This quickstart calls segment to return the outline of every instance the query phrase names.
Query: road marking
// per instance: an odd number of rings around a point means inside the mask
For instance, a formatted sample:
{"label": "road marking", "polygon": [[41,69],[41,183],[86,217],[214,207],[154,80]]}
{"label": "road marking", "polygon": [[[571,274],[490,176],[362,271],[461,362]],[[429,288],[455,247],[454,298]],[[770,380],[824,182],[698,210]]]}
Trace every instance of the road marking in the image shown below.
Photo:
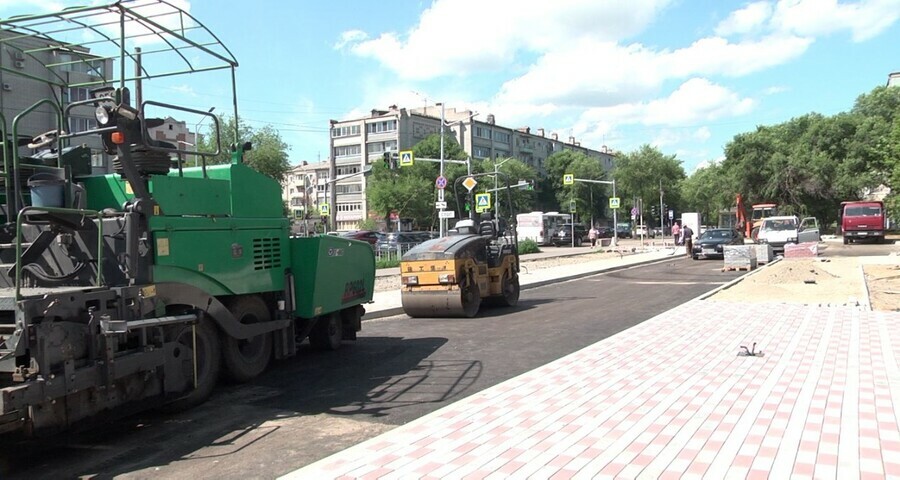
{"label": "road marking", "polygon": [[[642,285],[720,285],[726,282],[700,282],[678,281],[631,281],[627,283]],[[591,281],[607,281],[607,279],[591,279]]]}

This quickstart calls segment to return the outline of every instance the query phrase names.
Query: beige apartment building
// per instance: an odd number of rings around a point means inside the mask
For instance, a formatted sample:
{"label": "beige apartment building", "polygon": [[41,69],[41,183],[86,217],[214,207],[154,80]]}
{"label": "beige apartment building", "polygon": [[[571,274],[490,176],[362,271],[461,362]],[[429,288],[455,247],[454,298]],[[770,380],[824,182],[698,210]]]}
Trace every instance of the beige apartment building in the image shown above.
{"label": "beige apartment building", "polygon": [[294,166],[287,176],[282,189],[282,198],[288,204],[294,233],[303,235],[322,230],[321,224],[323,223],[319,213],[320,206],[326,204],[329,185],[329,163],[324,161],[310,164],[304,161],[300,165]]}
{"label": "beige apartment building", "polygon": [[[352,230],[358,228],[359,222],[366,218],[369,211],[365,196],[366,180],[364,175],[349,176],[367,169],[373,162],[382,160],[385,151],[399,151],[408,149],[431,134],[439,133],[441,124],[441,106],[417,108],[402,108],[393,105],[386,110],[373,110],[368,117],[331,122],[331,134],[329,168],[336,180],[334,188],[328,190],[329,203],[333,204],[334,230]],[[494,115],[487,114],[482,121],[471,111],[444,107],[445,133],[454,135],[462,148],[474,160],[506,158],[515,158],[532,167],[541,175],[545,175],[544,161],[552,154],[566,149],[579,151],[597,160],[604,169],[609,170],[613,168],[614,156],[607,149],[596,150],[584,147],[573,137],[561,141],[557,133],[546,133],[544,129],[518,128],[505,127],[496,123]]]}

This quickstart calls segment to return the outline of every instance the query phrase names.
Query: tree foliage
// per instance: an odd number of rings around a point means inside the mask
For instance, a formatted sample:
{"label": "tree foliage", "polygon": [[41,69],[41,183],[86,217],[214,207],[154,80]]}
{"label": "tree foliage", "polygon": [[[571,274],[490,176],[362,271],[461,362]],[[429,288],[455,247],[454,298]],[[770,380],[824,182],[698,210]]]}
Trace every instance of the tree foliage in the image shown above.
{"label": "tree foliage", "polygon": [[[583,223],[589,223],[592,218],[603,218],[607,216],[606,206],[608,205],[608,199],[612,194],[611,186],[584,182],[576,182],[572,185],[563,185],[563,178],[564,174],[573,174],[575,178],[581,179],[610,181],[599,160],[588,156],[581,152],[570,150],[563,150],[548,157],[544,163],[548,176],[542,183],[542,189],[552,193],[556,208],[546,210],[570,211],[570,204],[574,200],[576,208],[576,218],[580,218]],[[608,211],[608,217],[613,215]]]}
{"label": "tree foliage", "polygon": [[[815,216],[826,226],[836,220],[840,202],[860,199],[868,192],[884,184],[895,192],[900,184],[900,88],[880,86],[859,97],[850,111],[830,116],[810,113],[776,125],[758,127],[753,131],[737,135],[725,147],[725,159],[718,165],[697,171],[683,183],[687,208],[703,211],[712,211],[733,206],[735,194],[742,194],[747,204],[776,201],[783,212]],[[886,198],[892,217],[900,216],[900,202],[896,193],[892,193]]]}
{"label": "tree foliage", "polygon": [[664,201],[667,205],[676,206],[681,204],[681,183],[686,176],[680,160],[674,155],[665,155],[656,148],[649,145],[644,145],[636,150],[619,156],[617,160],[614,175],[617,185],[617,194],[622,200],[623,207],[629,209],[640,204],[637,200],[642,201],[643,208],[641,212],[646,223],[648,219],[657,225],[660,217],[652,218],[650,214],[651,206],[659,204],[660,190],[662,190]]}
{"label": "tree foliage", "polygon": [[[412,218],[416,229],[435,230],[438,226],[437,212],[434,204],[437,199],[435,181],[440,172],[440,164],[426,161],[415,161],[413,166],[391,170],[382,162],[373,162],[373,171],[369,179],[366,193],[370,208],[387,220],[392,211],[396,211],[401,218]],[[440,159],[440,134],[432,134],[412,147],[414,158]],[[452,135],[444,135],[444,159],[463,160],[468,156]],[[452,185],[454,179],[466,173],[466,165],[444,163],[444,175]],[[456,203],[452,194],[452,189],[448,189],[445,198],[449,208],[455,209]]]}
{"label": "tree foliage", "polygon": [[[252,145],[251,150],[244,153],[244,162],[252,168],[282,183],[291,168],[288,156],[289,146],[282,139],[278,131],[270,125],[255,130],[243,122],[239,122],[239,136],[241,143],[250,141]],[[207,134],[198,134],[197,147],[198,151],[212,153],[217,151],[216,137],[219,139],[218,146],[218,154],[206,158],[206,163],[210,165],[230,163],[232,147],[240,149],[243,145],[234,145],[234,138],[235,124],[234,117],[222,115],[218,116],[219,123],[218,137],[215,125],[207,125]]]}

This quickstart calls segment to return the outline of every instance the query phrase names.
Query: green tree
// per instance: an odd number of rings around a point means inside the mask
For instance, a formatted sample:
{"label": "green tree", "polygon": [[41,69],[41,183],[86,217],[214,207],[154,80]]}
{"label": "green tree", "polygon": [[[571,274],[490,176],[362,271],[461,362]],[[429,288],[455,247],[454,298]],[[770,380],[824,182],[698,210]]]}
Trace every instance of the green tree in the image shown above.
{"label": "green tree", "polygon": [[[391,170],[381,162],[373,162],[373,172],[369,179],[366,194],[371,208],[387,219],[392,211],[396,210],[401,218],[412,218],[416,229],[435,229],[439,224],[434,204],[437,199],[435,181],[439,173],[439,163],[415,161],[413,166]],[[414,158],[440,159],[440,134],[432,134],[412,147]],[[444,135],[444,159],[466,160],[467,155],[452,135]],[[452,186],[453,180],[466,172],[466,165],[445,163],[444,174]],[[447,189],[445,196],[449,208],[455,208],[456,203],[453,198],[452,187]]]}
{"label": "green tree", "polygon": [[573,185],[563,185],[563,175],[570,173],[576,178],[592,180],[611,180],[602,167],[599,159],[590,157],[580,152],[569,150],[563,150],[548,157],[544,164],[548,175],[541,187],[552,193],[555,204],[555,208],[544,207],[548,210],[570,211],[570,202],[574,199],[576,207],[576,215],[581,218],[583,223],[589,223],[592,219],[611,217],[611,213],[606,213],[606,206],[612,191],[611,187],[583,182],[577,182]]}
{"label": "green tree", "polygon": [[[682,182],[686,177],[681,161],[677,159],[675,155],[665,155],[656,148],[649,145],[644,145],[636,150],[619,156],[613,174],[617,183],[617,194],[623,198],[623,207],[630,205],[632,199],[639,199],[643,200],[645,222],[649,214],[651,205],[659,205],[660,189],[662,189],[665,204],[677,207],[681,204],[681,193],[680,189]],[[657,223],[659,219],[651,219]]]}
{"label": "green tree", "polygon": [[[506,175],[511,185],[516,184],[520,181],[533,182],[538,179],[538,174],[533,168],[516,159],[510,158],[499,158],[495,160],[485,159],[480,162],[480,172],[492,172],[497,171]],[[513,206],[512,212],[502,210],[506,199],[506,193],[503,189],[496,191],[493,196],[496,202],[500,202],[501,212],[504,216],[514,213],[530,212],[534,209],[536,198],[536,191],[518,187],[510,189],[510,195]],[[498,176],[497,181],[490,180],[491,188],[495,189],[505,186],[503,176]]]}
{"label": "green tree", "polygon": [[214,124],[206,126],[206,134],[198,134],[197,149],[201,152],[216,152],[217,148],[216,138],[219,139],[219,154],[206,158],[207,165],[231,163],[231,153],[232,147],[241,148],[243,142],[250,141],[252,145],[251,150],[244,153],[244,162],[249,166],[281,183],[290,170],[288,154],[290,147],[285,143],[276,129],[269,124],[255,130],[241,121],[239,131],[241,145],[234,145],[234,138],[235,124],[233,116],[220,115],[218,132]]}
{"label": "green tree", "polygon": [[288,152],[290,148],[282,139],[279,133],[269,124],[254,132],[250,138],[253,146],[251,150],[245,155],[245,161],[247,165],[281,183],[284,181],[291,168],[288,158]]}

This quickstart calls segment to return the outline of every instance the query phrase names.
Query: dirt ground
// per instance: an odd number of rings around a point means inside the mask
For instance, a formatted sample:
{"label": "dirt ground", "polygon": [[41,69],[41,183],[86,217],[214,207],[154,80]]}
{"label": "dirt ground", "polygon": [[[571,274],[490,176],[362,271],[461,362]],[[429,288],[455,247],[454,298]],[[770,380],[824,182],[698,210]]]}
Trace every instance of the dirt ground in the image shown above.
{"label": "dirt ground", "polygon": [[882,257],[856,257],[785,259],[755,271],[736,284],[713,295],[709,300],[720,300],[754,302],[776,302],[821,305],[864,305],[868,302],[873,310],[900,311],[900,256]]}

